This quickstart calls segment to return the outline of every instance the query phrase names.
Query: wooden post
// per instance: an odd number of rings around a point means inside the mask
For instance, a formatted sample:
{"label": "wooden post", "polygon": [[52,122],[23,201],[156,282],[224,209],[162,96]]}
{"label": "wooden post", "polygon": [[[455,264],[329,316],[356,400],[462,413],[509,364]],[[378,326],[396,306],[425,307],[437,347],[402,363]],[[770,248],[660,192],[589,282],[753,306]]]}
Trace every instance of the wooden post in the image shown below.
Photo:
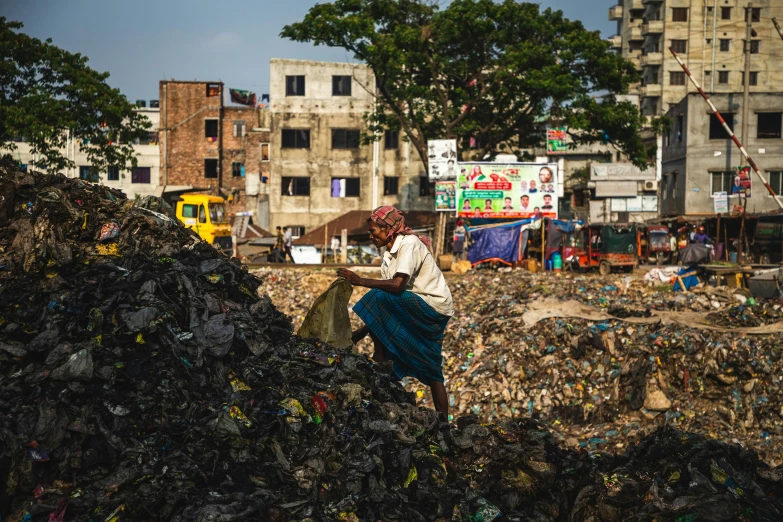
{"label": "wooden post", "polygon": [[541,254],[542,260],[542,271],[546,271],[546,255],[545,236],[546,220],[542,215],[541,219],[542,223],[541,224],[542,250]]}
{"label": "wooden post", "polygon": [[[323,259],[322,261],[325,265],[327,258],[329,244],[328,239],[328,225],[324,225],[324,240]],[[333,253],[333,257],[336,257],[336,253]]]}
{"label": "wooden post", "polygon": [[[715,240],[716,248],[720,243],[720,233],[721,217],[719,213],[717,216],[717,223],[716,242]],[[723,248],[726,248],[725,244]]]}
{"label": "wooden post", "polygon": [[728,243],[727,232],[728,226],[724,226],[724,242],[726,246],[725,247],[725,260],[728,261],[729,259],[729,254]]}
{"label": "wooden post", "polygon": [[341,234],[341,260],[343,264],[347,264],[348,260],[347,259],[347,229],[342,229]]}

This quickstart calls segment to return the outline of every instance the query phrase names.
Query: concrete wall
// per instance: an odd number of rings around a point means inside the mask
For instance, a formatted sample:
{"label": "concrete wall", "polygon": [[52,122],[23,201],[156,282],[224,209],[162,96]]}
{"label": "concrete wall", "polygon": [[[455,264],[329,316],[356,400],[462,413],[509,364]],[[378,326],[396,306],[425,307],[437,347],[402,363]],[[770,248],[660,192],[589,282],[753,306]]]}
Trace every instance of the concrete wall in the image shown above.
{"label": "concrete wall", "polygon": [[[131,199],[138,195],[148,195],[153,194],[159,182],[160,175],[159,150],[157,139],[153,134],[150,141],[145,141],[133,146],[136,153],[137,167],[150,167],[150,183],[132,183],[131,170],[121,170],[119,174],[119,180],[108,180],[108,172],[99,172],[99,183],[122,191]],[[79,149],[78,143],[70,142],[60,153],[74,161],[76,167],[59,171],[69,177],[79,177],[80,166],[90,166],[90,162],[86,154]],[[12,153],[13,157],[25,165],[30,164],[36,159],[29,144],[24,142],[16,142],[17,150]],[[159,111],[155,108],[139,108],[135,110],[141,113],[149,119],[152,125],[149,131],[154,134],[158,131],[159,123]]]}
{"label": "concrete wall", "polygon": [[[358,149],[332,149],[332,129],[358,129],[366,133],[365,114],[373,109],[374,98],[371,91],[374,87],[374,78],[369,68],[360,64],[320,62],[302,60],[271,59],[270,64],[270,120],[271,146],[270,179],[268,189],[270,226],[303,226],[307,232],[351,210],[370,210],[382,204],[398,205],[404,210],[428,210],[434,208],[434,197],[419,197],[419,175],[424,171],[418,155],[400,136],[398,149],[386,150],[383,138],[376,144],[361,144]],[[360,197],[335,198],[331,194],[332,178],[360,178]],[[283,129],[310,129],[310,149],[282,148],[282,133]],[[282,177],[310,178],[310,196],[284,196],[285,189]],[[352,76],[351,96],[332,96],[332,79],[333,75]],[[286,76],[305,76],[305,92],[303,96],[286,96]],[[399,195],[384,195],[384,176],[398,176]]]}
{"label": "concrete wall", "polygon": [[[663,188],[672,186],[676,172],[676,194],[673,195],[670,187],[663,199],[664,215],[686,214],[691,215],[714,214],[711,180],[711,172],[729,171],[737,166],[746,164],[739,150],[730,139],[709,139],[709,108],[698,94],[691,94],[670,111],[668,116],[674,120],[681,114],[686,123],[683,141],[674,140],[667,146],[664,138]],[[758,112],[783,112],[783,93],[755,93],[750,96],[747,149],[761,169],[763,174],[768,178],[767,171],[783,171],[783,139],[757,139]],[[710,96],[721,114],[735,113],[734,131],[739,137],[742,127],[742,93]],[[752,180],[752,196],[748,200],[747,211],[754,213],[778,209],[776,203],[767,193],[755,173]],[[731,197],[728,204],[737,204],[739,198]]]}

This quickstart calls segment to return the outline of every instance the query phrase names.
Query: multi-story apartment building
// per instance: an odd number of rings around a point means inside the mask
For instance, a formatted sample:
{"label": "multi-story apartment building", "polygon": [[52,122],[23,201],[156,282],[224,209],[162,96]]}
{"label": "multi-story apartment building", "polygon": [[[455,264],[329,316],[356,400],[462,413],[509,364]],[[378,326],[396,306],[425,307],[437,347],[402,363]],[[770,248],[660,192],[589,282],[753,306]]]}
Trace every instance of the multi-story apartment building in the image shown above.
{"label": "multi-story apartment building", "polygon": [[261,187],[267,194],[270,226],[293,226],[300,235],[353,210],[371,210],[379,205],[392,204],[404,210],[433,210],[432,188],[416,151],[400,134],[388,131],[375,143],[363,144],[362,137],[366,132],[365,114],[373,109],[375,81],[371,70],[362,64],[321,62],[301,60],[271,59],[270,64],[270,134],[271,150],[269,183]]}
{"label": "multi-story apartment building", "polygon": [[783,3],[779,0],[623,0],[609,9],[609,20],[617,20],[618,32],[609,39],[623,56],[637,64],[641,72],[641,83],[633,89],[641,95],[641,110],[647,116],[662,116],[689,93],[696,91],[669,50],[671,48],[679,54],[689,69],[706,91],[718,93],[742,92],[744,83],[746,17],[749,17],[755,36],[751,36],[750,92],[777,92],[783,84],[783,70],[779,66],[783,53],[783,44],[771,20],[774,16],[783,19]]}
{"label": "multi-story apartment building", "polygon": [[[110,187],[120,189],[131,199],[138,195],[149,195],[154,193],[159,182],[159,161],[158,142],[159,110],[157,106],[157,100],[151,100],[150,107],[146,107],[146,102],[138,101],[136,111],[146,116],[152,124],[145,139],[134,142],[133,147],[136,153],[137,167],[130,170],[122,170],[116,167],[97,174],[91,173],[91,166],[87,155],[80,149],[78,141],[69,138],[62,154],[74,162],[74,167],[64,169],[60,172],[69,177],[78,177],[87,181],[98,182]],[[18,141],[13,156],[24,167],[38,159],[33,152],[29,144],[23,141]]]}

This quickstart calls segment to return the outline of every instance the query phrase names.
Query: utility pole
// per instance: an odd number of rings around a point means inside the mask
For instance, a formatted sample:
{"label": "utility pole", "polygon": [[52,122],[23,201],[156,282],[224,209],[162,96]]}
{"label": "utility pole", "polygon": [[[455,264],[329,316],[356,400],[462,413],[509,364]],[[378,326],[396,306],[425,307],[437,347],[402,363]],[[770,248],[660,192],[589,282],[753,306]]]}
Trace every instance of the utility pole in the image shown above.
{"label": "utility pole", "polygon": [[747,145],[748,132],[749,106],[749,88],[751,53],[751,43],[752,29],[751,25],[752,13],[752,3],[749,3],[746,9],[746,31],[744,47],[745,56],[744,75],[744,86],[742,126],[742,144]]}

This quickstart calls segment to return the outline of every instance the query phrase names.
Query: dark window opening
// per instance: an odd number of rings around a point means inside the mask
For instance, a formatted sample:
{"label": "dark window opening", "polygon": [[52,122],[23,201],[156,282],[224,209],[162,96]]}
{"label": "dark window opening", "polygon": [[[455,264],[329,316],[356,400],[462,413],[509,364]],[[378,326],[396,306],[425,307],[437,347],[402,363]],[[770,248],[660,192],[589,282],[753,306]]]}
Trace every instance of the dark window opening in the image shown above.
{"label": "dark window opening", "polygon": [[86,181],[90,182],[95,183],[99,182],[99,174],[96,172],[92,172],[90,166],[79,166],[79,178]]}
{"label": "dark window opening", "polygon": [[310,196],[310,177],[282,177],[281,190],[281,194],[284,196]]}
{"label": "dark window opening", "polygon": [[718,76],[718,83],[721,84],[728,84],[729,80],[729,71],[719,71]]}
{"label": "dark window opening", "polygon": [[393,195],[398,195],[399,191],[399,177],[390,177],[386,176],[388,177],[384,177],[384,195],[388,196]]}
{"label": "dark window opening", "polygon": [[681,86],[686,84],[686,76],[684,72],[670,72],[670,85],[675,86]]}
{"label": "dark window opening", "polygon": [[386,150],[399,149],[399,133],[396,131],[386,130],[384,134],[384,147]]}
{"label": "dark window opening", "polygon": [[783,194],[783,171],[770,171],[769,174],[770,185],[777,196]]}
{"label": "dark window opening", "polygon": [[682,54],[687,53],[687,40],[671,40],[671,46],[673,50],[677,53]]}
{"label": "dark window opening", "polygon": [[732,189],[734,177],[734,173],[730,171],[723,172],[711,172],[711,193],[722,192],[732,193]]}
{"label": "dark window opening", "polygon": [[110,166],[112,167],[108,167],[107,176],[107,180],[110,181],[119,181],[120,177],[119,176],[119,167],[115,166]]}
{"label": "dark window opening", "polygon": [[[777,139],[781,138],[781,124],[783,120],[783,113],[777,112],[773,113],[757,113],[758,122],[757,138],[762,139]],[[780,191],[775,193],[780,194]]]}
{"label": "dark window opening", "polygon": [[244,177],[244,164],[241,162],[232,162],[232,177]]}
{"label": "dark window opening", "polygon": [[216,139],[218,136],[218,119],[205,119],[205,138],[209,138]]}
{"label": "dark window opening", "polygon": [[730,49],[730,44],[731,40],[729,39],[720,39],[719,42],[719,50],[722,52],[728,52]]}
{"label": "dark window opening", "polygon": [[310,149],[310,129],[282,129],[282,148],[297,148]]}
{"label": "dark window opening", "polygon": [[137,167],[132,169],[131,174],[131,183],[151,183],[151,167]]}
{"label": "dark window opening", "polygon": [[[709,139],[730,139],[730,137],[715,114],[710,114]],[[724,113],[722,115],[728,126],[733,132],[734,128],[734,113]]]}
{"label": "dark window opening", "polygon": [[218,159],[204,159],[204,178],[218,178]]}
{"label": "dark window opening", "polygon": [[286,96],[305,96],[305,75],[298,75],[296,76],[286,76]]}
{"label": "dark window opening", "polygon": [[331,196],[340,198],[343,197],[360,197],[360,178],[331,178]]}
{"label": "dark window opening", "polygon": [[751,54],[758,54],[760,49],[760,45],[761,41],[759,40],[751,40],[750,50]]}
{"label": "dark window opening", "polygon": [[429,180],[428,176],[420,176],[419,179],[420,190],[419,193],[420,197],[425,197],[434,195],[435,189],[435,183]]}
{"label": "dark window opening", "polygon": [[676,134],[677,140],[680,144],[683,140],[684,122],[684,116],[681,114],[677,116],[676,125]]}
{"label": "dark window opening", "polygon": [[731,14],[732,8],[730,7],[721,7],[721,19],[724,20],[730,20],[731,18]]}
{"label": "dark window opening", "polygon": [[220,84],[214,83],[207,83],[206,86],[206,97],[219,97],[220,95]]}
{"label": "dark window opening", "polygon": [[332,92],[333,96],[351,96],[352,86],[352,76],[346,76],[332,75]]}
{"label": "dark window opening", "polygon": [[688,22],[688,8],[672,8],[672,22]]}
{"label": "dark window opening", "polygon": [[357,129],[332,129],[332,149],[355,149],[359,148],[360,142],[360,131]]}
{"label": "dark window opening", "polygon": [[[760,22],[760,20],[761,8],[751,8],[750,11],[750,21],[753,22]],[[746,7],[745,18],[746,23],[748,20],[748,11],[749,11]]]}
{"label": "dark window opening", "polygon": [[[758,83],[758,72],[751,72],[750,71],[748,80],[750,86],[756,86]],[[743,86],[745,82],[745,77],[743,72]]]}

